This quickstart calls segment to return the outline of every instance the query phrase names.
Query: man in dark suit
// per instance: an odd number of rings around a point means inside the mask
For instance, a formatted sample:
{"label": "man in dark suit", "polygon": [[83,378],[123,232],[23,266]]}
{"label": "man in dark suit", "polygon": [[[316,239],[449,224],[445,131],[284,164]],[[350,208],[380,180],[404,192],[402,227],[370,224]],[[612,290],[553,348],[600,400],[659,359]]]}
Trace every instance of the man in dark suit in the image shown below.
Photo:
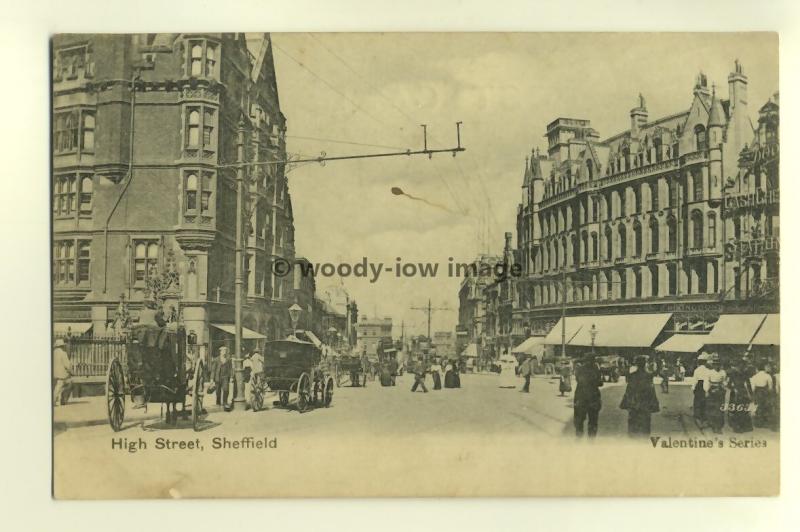
{"label": "man in dark suit", "polygon": [[593,356],[586,356],[575,373],[577,383],[574,396],[574,424],[577,438],[583,436],[584,430],[584,423],[588,417],[588,426],[587,431],[590,438],[596,436],[598,428],[598,420],[601,407],[601,397],[599,389],[603,384],[602,377]]}
{"label": "man in dark suit", "polygon": [[412,392],[415,392],[420,385],[424,393],[428,393],[425,383],[426,365],[420,357],[414,367],[414,371],[415,381],[411,389]]}
{"label": "man in dark suit", "polygon": [[228,348],[224,346],[220,348],[220,354],[218,362],[216,366],[213,379],[216,387],[216,394],[217,404],[220,404],[227,409],[228,405],[229,384],[232,376],[232,364],[231,360],[228,356]]}

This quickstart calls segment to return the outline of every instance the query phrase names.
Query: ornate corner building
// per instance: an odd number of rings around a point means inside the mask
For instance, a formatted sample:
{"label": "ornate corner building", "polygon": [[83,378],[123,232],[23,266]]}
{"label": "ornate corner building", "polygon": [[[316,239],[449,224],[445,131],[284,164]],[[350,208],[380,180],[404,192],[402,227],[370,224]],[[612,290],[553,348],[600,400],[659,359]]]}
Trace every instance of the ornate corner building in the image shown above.
{"label": "ornate corner building", "polygon": [[509,282],[511,315],[507,345],[514,345],[531,334],[545,334],[564,312],[569,315],[592,314],[673,313],[675,328],[710,324],[723,312],[777,312],[778,300],[778,95],[761,108],[757,128],[748,114],[747,79],[738,60],[728,78],[728,99],[723,99],[702,73],[697,77],[689,109],[651,121],[644,96],[630,112],[630,129],[603,140],[586,119],[559,118],[547,125],[547,155],[535,150],[525,164],[521,203],[518,208],[516,254],[524,273],[521,279]]}
{"label": "ornate corner building", "polygon": [[[54,321],[104,335],[115,319],[114,312],[122,298],[135,314],[146,294],[149,277],[168,271],[177,272],[177,293],[187,330],[196,333],[199,344],[208,344],[218,334],[222,342],[226,333],[213,325],[234,323],[234,249],[236,225],[236,162],[286,161],[285,118],[280,111],[270,35],[214,34],[62,35],[53,38],[52,113],[53,265]],[[292,277],[275,277],[270,266],[275,259],[295,260],[292,206],[283,162],[267,165],[248,165],[245,171],[245,328],[274,339],[288,328],[287,308],[296,299]]]}

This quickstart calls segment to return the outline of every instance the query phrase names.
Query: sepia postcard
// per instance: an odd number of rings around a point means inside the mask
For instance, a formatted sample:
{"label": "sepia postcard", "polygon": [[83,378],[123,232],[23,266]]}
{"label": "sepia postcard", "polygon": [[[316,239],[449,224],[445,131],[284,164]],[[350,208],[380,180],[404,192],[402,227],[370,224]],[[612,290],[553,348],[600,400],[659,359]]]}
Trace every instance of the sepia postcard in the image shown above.
{"label": "sepia postcard", "polygon": [[780,226],[778,34],[774,33],[64,33],[51,36],[52,373],[53,497],[61,499],[307,497],[774,496],[780,488]]}

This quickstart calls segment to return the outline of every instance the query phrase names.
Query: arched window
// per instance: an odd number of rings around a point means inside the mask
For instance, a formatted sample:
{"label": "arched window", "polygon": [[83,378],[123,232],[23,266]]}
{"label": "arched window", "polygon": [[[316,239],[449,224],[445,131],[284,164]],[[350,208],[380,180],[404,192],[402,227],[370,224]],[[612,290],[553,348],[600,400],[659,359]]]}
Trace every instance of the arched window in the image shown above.
{"label": "arched window", "polygon": [[692,247],[694,249],[701,249],[703,246],[703,235],[704,231],[703,222],[703,216],[701,212],[697,210],[693,211],[691,216],[692,224],[692,234],[693,238]]}
{"label": "arched window", "polygon": [[591,237],[592,241],[592,258],[593,262],[598,260],[599,248],[598,237],[597,233],[593,232]]}
{"label": "arched window", "polygon": [[618,274],[619,280],[619,293],[620,299],[625,299],[628,297],[627,290],[627,276],[625,270],[619,270]]}
{"label": "arched window", "polygon": [[194,109],[189,112],[188,122],[187,141],[187,145],[194,147],[199,146],[199,142],[200,114],[198,110]]}
{"label": "arched window", "polygon": [[587,172],[588,179],[591,180],[593,179],[593,165],[591,160],[587,160],[586,162]]}
{"label": "arched window", "polygon": [[186,201],[186,211],[197,211],[198,182],[197,174],[187,174],[185,187]]}
{"label": "arched window", "polygon": [[675,253],[677,249],[677,225],[676,220],[674,216],[670,216],[667,221],[668,237],[668,251],[671,253]]}
{"label": "arched window", "polygon": [[216,63],[216,51],[215,46],[207,43],[206,52],[206,76],[212,76],[214,72],[214,68]]}
{"label": "arched window", "polygon": [[589,260],[589,252],[588,235],[585,231],[582,234],[582,247],[581,262],[585,262]]}
{"label": "arched window", "polygon": [[566,237],[562,237],[562,251],[561,249],[562,256],[562,260],[561,265],[563,266],[567,266],[568,250],[567,245],[567,241]]}
{"label": "arched window", "polygon": [[659,191],[658,182],[650,184],[651,211],[658,211],[660,207],[659,206]]}
{"label": "arched window", "polygon": [[81,181],[80,189],[80,211],[83,213],[90,213],[92,209],[93,183],[92,178],[88,176],[84,176]]}
{"label": "arched window", "polygon": [[712,212],[708,214],[708,240],[707,238],[709,248],[716,248],[716,214]]}
{"label": "arched window", "polygon": [[191,47],[191,76],[198,76],[202,75],[202,57],[203,53],[201,44],[197,43]]}
{"label": "arched window", "polygon": [[649,222],[650,240],[650,253],[659,253],[659,230],[660,232],[659,224],[656,218],[652,217]]}
{"label": "arched window", "polygon": [[95,117],[92,112],[84,111],[83,113],[82,136],[82,149],[89,151],[93,151],[94,147],[95,133]]}
{"label": "arched window", "polygon": [[653,297],[657,297],[659,294],[659,270],[658,265],[651,265],[650,268],[651,289],[650,294]]}
{"label": "arched window", "polygon": [[695,138],[695,142],[696,150],[703,150],[707,149],[707,144],[706,131],[704,125],[699,124],[694,127]]}
{"label": "arched window", "polygon": [[637,298],[642,298],[642,274],[640,268],[636,268],[634,271],[634,297]]}
{"label": "arched window", "polygon": [[606,253],[605,260],[613,260],[613,240],[612,231],[610,227],[606,227],[605,231],[606,249]]}
{"label": "arched window", "polygon": [[634,225],[634,257],[642,257],[642,229],[641,224],[637,221]]}
{"label": "arched window", "polygon": [[627,214],[626,205],[627,187],[618,192],[619,202],[619,209],[618,216],[624,216]]}
{"label": "arched window", "polygon": [[619,257],[623,258],[627,256],[627,240],[626,229],[625,225],[621,223],[618,228],[619,246]]}
{"label": "arched window", "polygon": [[667,264],[668,280],[668,295],[677,295],[677,264]]}

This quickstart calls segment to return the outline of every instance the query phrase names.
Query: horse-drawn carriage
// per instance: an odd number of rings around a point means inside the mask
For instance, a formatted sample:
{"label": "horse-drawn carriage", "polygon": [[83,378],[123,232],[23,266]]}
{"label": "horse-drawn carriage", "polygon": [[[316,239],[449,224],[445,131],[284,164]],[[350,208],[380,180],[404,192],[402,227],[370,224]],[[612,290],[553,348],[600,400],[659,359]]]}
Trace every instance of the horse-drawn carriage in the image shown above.
{"label": "horse-drawn carriage", "polygon": [[188,418],[187,397],[190,401],[193,429],[197,430],[202,417],[205,379],[203,361],[198,357],[196,361],[187,353],[185,328],[172,324],[163,327],[152,325],[134,326],[128,335],[125,363],[115,356],[109,363],[106,380],[106,392],[108,419],[113,431],[119,431],[125,418],[126,390],[135,406],[146,407],[148,403],[161,403],[166,406],[166,422],[175,425],[178,416],[177,405],[182,404],[181,414]]}
{"label": "horse-drawn carriage", "polygon": [[334,381],[327,367],[327,362],[322,360],[322,351],[312,343],[292,337],[282,340],[267,342],[264,351],[264,370],[259,383],[252,387],[253,396],[251,400],[254,410],[258,410],[263,402],[263,394],[267,391],[277,392],[280,406],[288,406],[291,393],[297,394],[297,411],[304,412],[314,403],[329,407],[333,398]]}
{"label": "horse-drawn carriage", "polygon": [[343,355],[338,358],[335,367],[336,386],[340,386],[345,379],[349,379],[351,386],[357,387],[360,386],[366,387],[367,378],[371,370],[367,366],[368,362],[357,355]]}

